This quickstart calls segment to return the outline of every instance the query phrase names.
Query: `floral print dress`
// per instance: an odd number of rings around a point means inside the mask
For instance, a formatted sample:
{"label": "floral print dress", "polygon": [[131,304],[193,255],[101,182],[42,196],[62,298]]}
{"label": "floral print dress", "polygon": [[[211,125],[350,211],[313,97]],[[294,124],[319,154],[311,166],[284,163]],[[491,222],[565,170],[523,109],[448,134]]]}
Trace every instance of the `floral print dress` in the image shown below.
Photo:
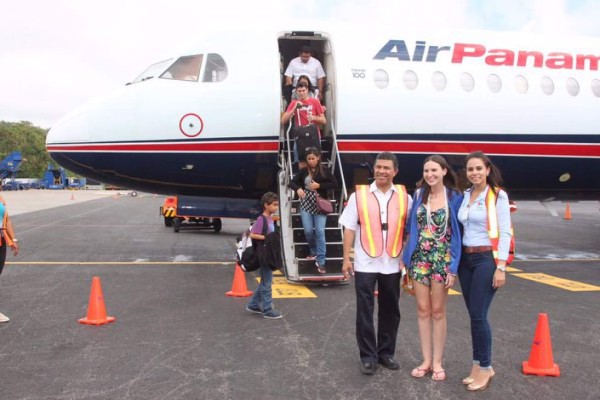
{"label": "floral print dress", "polygon": [[433,235],[427,220],[427,210],[422,203],[417,212],[417,221],[419,234],[417,247],[413,253],[411,258],[410,271],[411,277],[415,280],[429,287],[432,280],[444,283],[450,268],[450,252],[451,224],[449,219],[446,224],[446,233],[438,240],[435,239],[441,235],[444,224],[444,220],[450,216],[446,217],[446,209],[442,208],[431,212]]}

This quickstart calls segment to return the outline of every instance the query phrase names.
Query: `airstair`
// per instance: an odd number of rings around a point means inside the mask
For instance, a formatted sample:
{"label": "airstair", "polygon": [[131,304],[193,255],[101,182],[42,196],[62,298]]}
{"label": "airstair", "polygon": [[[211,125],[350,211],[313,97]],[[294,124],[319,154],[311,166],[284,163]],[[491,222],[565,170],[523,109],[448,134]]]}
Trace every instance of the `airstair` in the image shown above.
{"label": "airstair", "polygon": [[278,186],[281,240],[285,274],[288,281],[294,283],[307,283],[326,284],[330,283],[347,284],[341,271],[343,260],[343,230],[338,221],[348,196],[344,179],[343,171],[336,140],[335,119],[332,112],[329,119],[328,135],[321,142],[322,153],[321,160],[322,164],[328,167],[338,180],[339,188],[329,194],[334,210],[327,218],[325,233],[326,243],[326,267],[327,273],[322,274],[317,271],[315,260],[306,258],[309,254],[309,247],[305,237],[300,215],[300,205],[298,197],[288,186],[294,174],[297,170],[297,165],[293,163],[293,141],[290,137],[290,125],[280,139]]}

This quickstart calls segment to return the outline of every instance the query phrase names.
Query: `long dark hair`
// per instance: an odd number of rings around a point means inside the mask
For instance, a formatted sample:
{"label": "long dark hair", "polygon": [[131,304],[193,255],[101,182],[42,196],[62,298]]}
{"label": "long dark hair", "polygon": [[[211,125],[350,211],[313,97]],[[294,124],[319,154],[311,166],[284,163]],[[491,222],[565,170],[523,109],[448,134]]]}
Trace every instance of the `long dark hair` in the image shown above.
{"label": "long dark hair", "polygon": [[307,165],[306,167],[308,171],[310,171],[310,167],[308,165],[307,157],[310,155],[314,155],[318,158],[316,167],[315,168],[314,176],[321,176],[325,175],[325,174],[322,163],[321,162],[321,151],[316,147],[310,147],[306,149],[305,160],[307,161]]}
{"label": "long dark hair", "polygon": [[[435,154],[428,157],[424,160],[423,165],[430,161],[439,164],[441,168],[447,170],[446,174],[443,178],[443,183],[446,188],[450,190],[451,195],[458,191],[457,186],[458,179],[456,174],[443,156]],[[424,178],[422,178],[417,182],[416,186],[421,189],[421,196],[423,204],[427,204],[429,195],[431,191],[431,188]]]}
{"label": "long dark hair", "polygon": [[478,159],[482,160],[486,168],[490,168],[490,172],[486,180],[487,184],[493,189],[495,194],[498,195],[498,191],[500,190],[503,180],[499,169],[492,162],[488,156],[481,151],[474,151],[467,155],[465,159],[464,165],[465,169],[465,176],[466,174],[466,167],[469,160],[474,159]]}
{"label": "long dark hair", "polygon": [[312,83],[310,79],[307,75],[301,75],[298,77],[297,84],[300,83],[301,80],[305,80],[308,81],[308,91],[314,93],[315,88],[316,87],[312,86]]}

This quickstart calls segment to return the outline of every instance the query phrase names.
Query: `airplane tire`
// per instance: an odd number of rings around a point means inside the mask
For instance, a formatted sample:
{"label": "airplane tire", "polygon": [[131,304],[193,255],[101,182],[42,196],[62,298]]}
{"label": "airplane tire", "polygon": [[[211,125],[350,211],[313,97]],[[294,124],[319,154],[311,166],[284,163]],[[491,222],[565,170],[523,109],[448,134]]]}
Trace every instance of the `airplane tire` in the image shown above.
{"label": "airplane tire", "polygon": [[220,232],[222,228],[222,220],[219,218],[214,218],[213,221],[213,228],[216,233]]}
{"label": "airplane tire", "polygon": [[174,218],[173,221],[173,229],[175,233],[179,232],[181,225],[181,219],[179,218]]}
{"label": "airplane tire", "polygon": [[164,217],[164,223],[166,227],[171,227],[173,224],[173,217]]}

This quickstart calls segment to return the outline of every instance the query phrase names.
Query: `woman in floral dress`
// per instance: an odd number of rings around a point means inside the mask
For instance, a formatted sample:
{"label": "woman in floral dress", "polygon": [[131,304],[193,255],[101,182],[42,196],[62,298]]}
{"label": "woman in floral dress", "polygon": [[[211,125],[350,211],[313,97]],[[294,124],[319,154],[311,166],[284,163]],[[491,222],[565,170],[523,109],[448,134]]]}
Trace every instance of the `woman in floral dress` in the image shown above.
{"label": "woman in floral dress", "polygon": [[461,234],[457,216],[458,210],[462,202],[463,196],[457,189],[457,178],[445,159],[439,155],[431,155],[424,162],[423,177],[418,183],[408,224],[409,240],[403,254],[403,261],[408,272],[413,279],[418,310],[418,323],[423,361],[410,374],[416,378],[421,378],[432,372],[432,380],[444,380],[446,376],[442,363],[446,334],[446,307],[448,291],[455,283],[461,252]]}

